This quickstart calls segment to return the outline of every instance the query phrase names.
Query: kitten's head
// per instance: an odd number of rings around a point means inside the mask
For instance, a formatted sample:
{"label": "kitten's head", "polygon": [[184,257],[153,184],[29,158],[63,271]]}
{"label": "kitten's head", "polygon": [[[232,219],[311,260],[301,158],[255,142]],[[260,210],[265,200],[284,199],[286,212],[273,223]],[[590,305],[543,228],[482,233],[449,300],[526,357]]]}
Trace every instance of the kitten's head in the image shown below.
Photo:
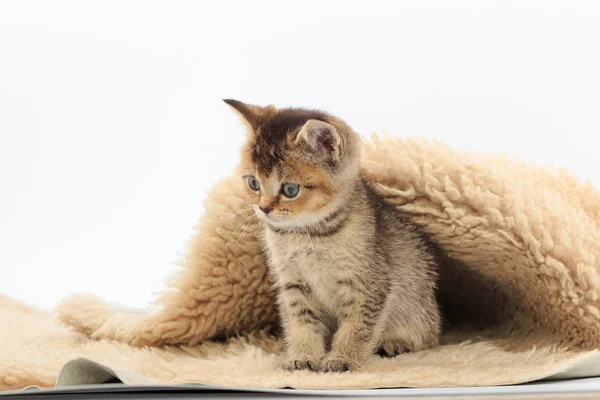
{"label": "kitten's head", "polygon": [[273,106],[262,107],[228,99],[224,101],[237,111],[248,128],[248,139],[242,151],[241,172],[248,196],[258,217],[264,221],[278,228],[304,227],[320,222],[334,211],[343,203],[359,176],[359,136],[341,120],[321,111],[293,108],[278,109]]}

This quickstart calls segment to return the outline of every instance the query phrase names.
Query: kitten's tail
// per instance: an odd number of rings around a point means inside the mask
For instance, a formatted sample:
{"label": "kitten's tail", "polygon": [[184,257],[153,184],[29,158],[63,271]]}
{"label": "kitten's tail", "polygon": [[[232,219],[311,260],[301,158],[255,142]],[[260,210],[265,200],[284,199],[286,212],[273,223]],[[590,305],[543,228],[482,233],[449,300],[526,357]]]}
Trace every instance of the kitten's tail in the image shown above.
{"label": "kitten's tail", "polygon": [[189,328],[192,323],[189,318],[181,315],[176,315],[167,307],[150,308],[143,310],[127,309],[117,305],[112,305],[93,295],[73,295],[62,302],[57,309],[58,315],[61,322],[94,339],[106,339],[137,346],[153,346],[167,344],[195,343],[205,338],[206,332],[201,333],[202,338],[196,338]]}

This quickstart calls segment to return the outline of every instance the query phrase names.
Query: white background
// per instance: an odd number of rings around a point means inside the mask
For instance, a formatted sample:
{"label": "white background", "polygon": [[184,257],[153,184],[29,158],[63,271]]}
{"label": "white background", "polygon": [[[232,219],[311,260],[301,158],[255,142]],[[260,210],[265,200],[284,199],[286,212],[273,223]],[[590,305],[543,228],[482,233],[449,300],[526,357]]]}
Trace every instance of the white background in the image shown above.
{"label": "white background", "polygon": [[251,103],[321,107],[347,120],[358,131],[365,134],[384,129],[396,135],[432,137],[458,148],[503,153],[530,161],[562,166],[599,186],[600,80],[600,1],[416,1],[412,2],[254,1],[72,1],[13,1],[0,2],[0,292],[49,310],[71,292],[92,292],[113,302],[142,307],[156,297],[201,213],[206,190],[220,177],[230,174],[245,132],[235,116],[219,99],[230,96]]}

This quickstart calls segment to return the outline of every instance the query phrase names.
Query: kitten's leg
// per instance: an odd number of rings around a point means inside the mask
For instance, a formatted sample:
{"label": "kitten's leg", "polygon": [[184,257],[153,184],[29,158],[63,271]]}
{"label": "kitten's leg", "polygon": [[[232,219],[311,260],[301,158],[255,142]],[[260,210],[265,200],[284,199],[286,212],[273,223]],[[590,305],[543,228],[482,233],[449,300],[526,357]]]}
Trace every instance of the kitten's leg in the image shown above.
{"label": "kitten's leg", "polygon": [[375,349],[378,354],[383,357],[394,357],[405,352],[414,352],[424,350],[439,344],[440,329],[440,317],[438,308],[434,301],[424,297],[422,300],[422,310],[406,310],[406,301],[403,306],[400,301],[391,303],[396,306],[390,310],[390,317],[388,320],[388,324],[382,334],[378,345]]}
{"label": "kitten's leg", "polygon": [[362,301],[358,301],[360,296],[356,296],[352,301],[352,305],[345,314],[340,322],[339,328],[334,335],[330,352],[323,361],[321,370],[325,372],[343,372],[357,369],[372,353],[372,349],[377,341],[383,327],[381,317],[385,304],[385,294],[375,290]]}
{"label": "kitten's leg", "polygon": [[290,371],[304,369],[318,370],[326,351],[326,339],[329,334],[329,329],[323,319],[323,315],[309,299],[310,291],[309,285],[299,282],[283,284],[280,296],[280,310],[283,322],[284,332],[284,338],[286,343],[288,358],[284,368]]}
{"label": "kitten's leg", "polygon": [[408,347],[409,340],[406,339],[413,335],[401,327],[389,327],[384,330],[379,344],[376,349],[377,354],[383,357],[392,358],[409,351],[417,351],[420,346],[414,346]]}
{"label": "kitten's leg", "polygon": [[379,344],[376,348],[376,352],[381,356],[391,358],[406,352],[417,352],[435,346],[439,344],[439,338],[433,329],[426,327],[417,328],[416,326],[407,326],[400,326],[387,328],[383,333]]}

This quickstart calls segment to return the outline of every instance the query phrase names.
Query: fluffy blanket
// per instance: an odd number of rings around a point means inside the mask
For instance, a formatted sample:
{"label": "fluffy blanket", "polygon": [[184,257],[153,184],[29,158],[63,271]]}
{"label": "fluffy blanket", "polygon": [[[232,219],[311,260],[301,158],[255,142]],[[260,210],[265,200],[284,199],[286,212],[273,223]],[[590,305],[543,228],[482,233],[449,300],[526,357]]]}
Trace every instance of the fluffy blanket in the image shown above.
{"label": "fluffy blanket", "polygon": [[515,160],[478,153],[457,152],[444,145],[420,140],[404,140],[375,136],[363,145],[363,174],[386,200],[398,207],[423,228],[446,250],[453,262],[441,271],[440,298],[446,322],[442,346],[422,352],[402,355],[394,359],[382,359],[374,355],[361,371],[332,375],[304,371],[290,373],[277,368],[283,357],[282,343],[277,338],[275,295],[257,239],[257,221],[242,219],[238,214],[245,204],[241,196],[242,180],[237,177],[225,178],[211,190],[205,204],[206,210],[170,287],[158,300],[158,310],[146,313],[120,312],[95,297],[82,295],[70,297],[57,309],[62,326],[54,315],[42,313],[0,297],[0,388],[17,388],[29,385],[52,386],[60,369],[67,361],[81,356],[167,383],[193,382],[250,387],[359,388],[420,386],[491,385],[519,383],[550,376],[593,357],[600,346],[600,284],[597,266],[600,255],[600,193],[562,170],[528,165]]}

